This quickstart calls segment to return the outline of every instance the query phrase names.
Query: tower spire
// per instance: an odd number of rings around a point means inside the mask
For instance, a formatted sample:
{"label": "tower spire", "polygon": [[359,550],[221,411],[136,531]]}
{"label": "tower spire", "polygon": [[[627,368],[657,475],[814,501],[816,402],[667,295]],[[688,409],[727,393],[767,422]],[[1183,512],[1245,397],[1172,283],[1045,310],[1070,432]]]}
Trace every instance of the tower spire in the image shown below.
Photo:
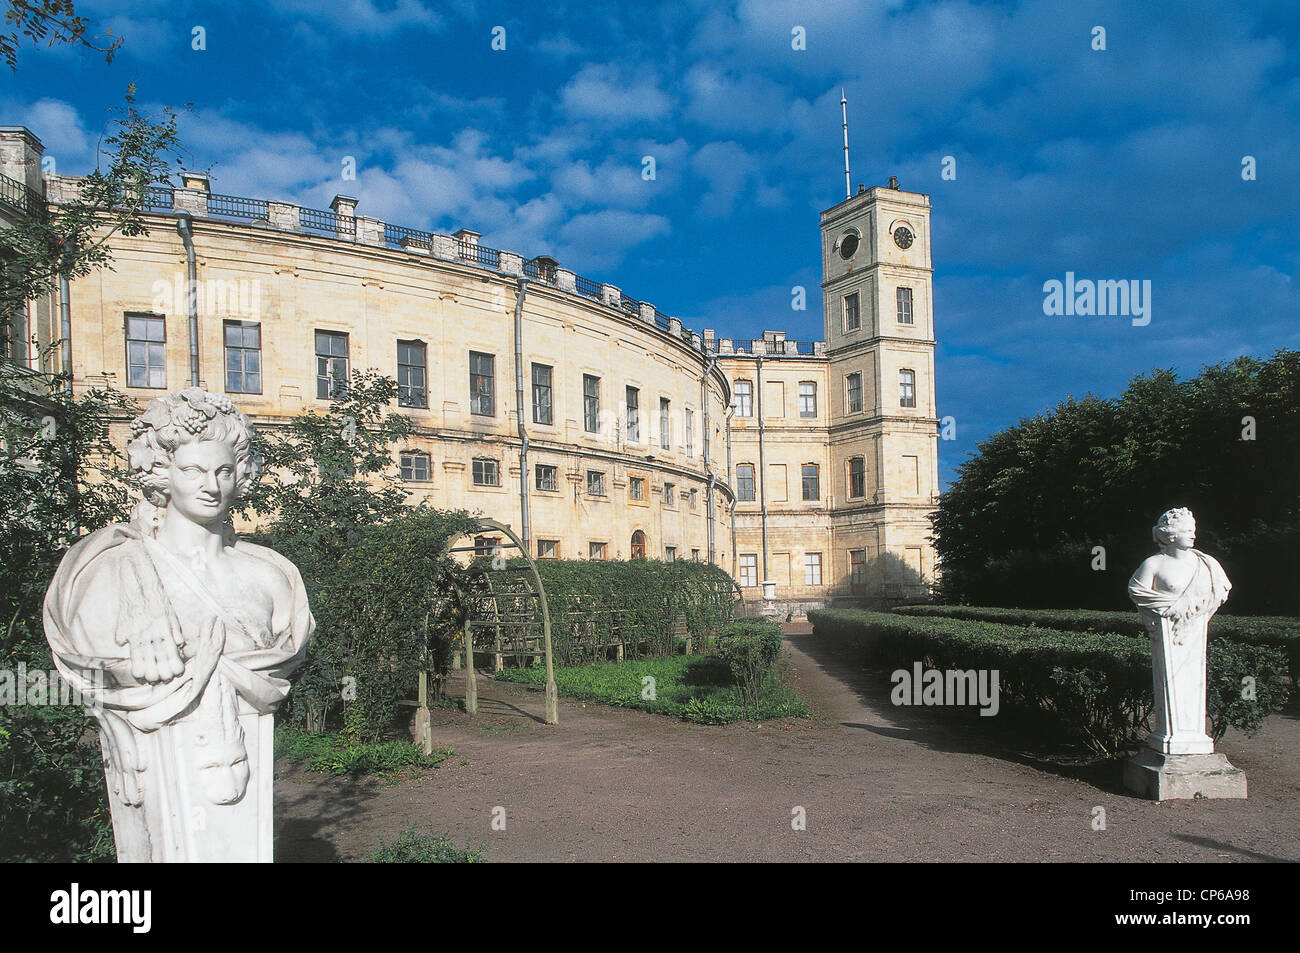
{"label": "tower spire", "polygon": [[843,123],[843,137],[844,167],[846,198],[852,198],[849,158],[848,129],[847,118],[847,102],[844,89],[842,86],[841,95],[841,100]]}

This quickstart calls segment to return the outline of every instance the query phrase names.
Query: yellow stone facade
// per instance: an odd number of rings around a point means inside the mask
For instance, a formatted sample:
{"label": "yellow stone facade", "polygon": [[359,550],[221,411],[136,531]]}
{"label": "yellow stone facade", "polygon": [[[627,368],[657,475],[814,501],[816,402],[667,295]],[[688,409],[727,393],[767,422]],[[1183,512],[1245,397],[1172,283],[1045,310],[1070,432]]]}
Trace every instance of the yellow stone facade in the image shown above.
{"label": "yellow stone facade", "polygon": [[[928,197],[872,188],[822,214],[827,342],[800,346],[774,332],[746,345],[693,332],[614,286],[587,281],[544,257],[531,260],[481,246],[473,231],[444,236],[403,229],[356,214],[356,201],[339,195],[330,212],[211,194],[203,176],[187,176],[183,187],[152,192],[149,236],[113,237],[113,266],[71,283],[68,298],[74,389],[109,382],[141,401],[192,384],[226,394],[260,426],[275,428],[299,413],[326,409],[330,374],[374,369],[411,385],[399,410],[415,421],[417,436],[394,452],[414,499],[477,512],[522,529],[521,448],[526,447],[527,538],[535,556],[712,560],[731,571],[751,599],[771,580],[778,601],[822,602],[833,596],[916,594],[934,575],[928,520],[937,490]],[[0,173],[57,203],[77,187],[75,178],[39,178],[40,143],[28,130],[0,127]],[[32,365],[41,346],[59,339],[59,295],[29,305],[9,358]],[[912,289],[913,324],[898,326],[892,302],[903,284]],[[192,241],[197,339],[190,337],[186,230]],[[900,407],[896,375],[912,370],[916,407]],[[843,297],[859,294],[860,328],[845,329]],[[861,374],[861,410],[847,407],[846,376]],[[893,242],[894,223],[906,221],[915,239],[907,250]],[[805,466],[817,468],[817,499],[804,499]],[[857,253],[844,258],[840,236],[860,233]],[[0,220],[21,210],[0,200]],[[862,476],[850,479],[850,460],[860,460]]]}

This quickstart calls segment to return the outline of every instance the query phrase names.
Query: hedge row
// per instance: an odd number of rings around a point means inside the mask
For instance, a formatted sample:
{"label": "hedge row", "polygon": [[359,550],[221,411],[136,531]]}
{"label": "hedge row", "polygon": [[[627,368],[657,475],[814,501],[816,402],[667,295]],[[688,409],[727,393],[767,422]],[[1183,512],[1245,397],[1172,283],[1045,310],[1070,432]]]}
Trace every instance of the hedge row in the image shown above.
{"label": "hedge row", "polygon": [[[847,610],[824,610],[809,613],[817,638],[838,642],[859,653],[864,664],[909,670],[918,660],[926,669],[995,670],[999,673],[1000,709],[1047,713],[1067,739],[1101,754],[1114,755],[1141,742],[1153,705],[1150,640],[1127,635],[1082,631],[1067,631],[953,618]],[[1285,655],[1276,647],[1244,644],[1222,639],[1209,645],[1208,704],[1214,738],[1219,739],[1230,725],[1252,734],[1269,713],[1280,710],[1286,702]],[[1242,699],[1242,679],[1248,675],[1255,680],[1255,699]]]}
{"label": "hedge row", "polygon": [[541,560],[536,563],[546,595],[551,618],[553,656],[556,665],[577,665],[606,660],[609,646],[622,645],[625,659],[668,656],[675,653],[674,636],[690,635],[698,652],[731,620],[736,591],[729,574],[718,566],[690,561],[666,562],[640,559],[629,561]]}
{"label": "hedge row", "polygon": [[[1137,611],[981,607],[953,605],[912,605],[895,607],[892,612],[912,616],[929,616],[1030,626],[1077,632],[1131,634],[1146,637]],[[1286,652],[1293,679],[1300,676],[1300,619],[1276,616],[1239,616],[1216,614],[1210,621],[1209,634],[1211,639],[1225,639],[1249,645],[1273,646]]]}

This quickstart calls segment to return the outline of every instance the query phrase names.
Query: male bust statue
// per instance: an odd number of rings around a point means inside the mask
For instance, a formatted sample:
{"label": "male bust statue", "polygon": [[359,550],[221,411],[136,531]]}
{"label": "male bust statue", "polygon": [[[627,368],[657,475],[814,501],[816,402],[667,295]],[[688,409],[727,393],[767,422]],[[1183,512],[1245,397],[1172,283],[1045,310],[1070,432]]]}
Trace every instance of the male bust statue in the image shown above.
{"label": "male bust statue", "polygon": [[1192,513],[1183,507],[1163,513],[1152,532],[1160,552],[1146,559],[1129,580],[1128,591],[1152,640],[1156,724],[1147,744],[1163,754],[1212,754],[1214,742],[1206,732],[1206,701],[1207,628],[1210,618],[1227,598],[1231,585],[1217,560],[1193,548],[1196,526]]}
{"label": "male bust statue", "polygon": [[[47,593],[44,612],[46,635],[63,678],[92,698],[90,709],[99,722],[119,861],[271,861],[272,842],[273,713],[289,691],[286,676],[303,661],[314,624],[301,578],[295,566],[274,551],[237,540],[228,516],[231,505],[258,476],[261,464],[251,449],[252,423],[224,396],[193,388],[150,401],[147,411],[133,421],[128,461],[145,494],[128,524],[113,524],[78,541],[64,557]],[[96,691],[95,671],[102,670],[102,691]]]}

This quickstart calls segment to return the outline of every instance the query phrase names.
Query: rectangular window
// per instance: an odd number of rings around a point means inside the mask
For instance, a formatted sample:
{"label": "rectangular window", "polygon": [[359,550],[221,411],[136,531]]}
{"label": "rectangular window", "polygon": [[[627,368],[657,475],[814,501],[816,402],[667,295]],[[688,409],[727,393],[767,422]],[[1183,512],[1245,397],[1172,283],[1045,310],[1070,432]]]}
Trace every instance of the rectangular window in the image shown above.
{"label": "rectangular window", "polygon": [[863,457],[853,457],[848,461],[849,473],[849,498],[861,498],[865,496],[865,462]]}
{"label": "rectangular window", "polygon": [[485,416],[495,416],[494,380],[494,355],[471,351],[469,355],[470,377],[470,414]]}
{"label": "rectangular window", "polygon": [[500,554],[500,537],[476,536],[474,540],[474,552],[476,557],[489,556],[495,556]]}
{"label": "rectangular window", "polygon": [[675,504],[675,484],[670,482],[665,482],[663,486],[663,496],[662,501],[664,506],[671,506]]}
{"label": "rectangular window", "polygon": [[692,488],[689,492],[689,505],[690,509],[695,510],[698,498],[698,489]]}
{"label": "rectangular window", "polygon": [[584,428],[587,432],[596,433],[598,429],[599,407],[599,390],[600,378],[592,375],[583,375],[584,415]]}
{"label": "rectangular window", "polygon": [[753,395],[752,382],[745,380],[736,380],[734,389],[736,409],[736,416],[742,418],[753,418]]}
{"label": "rectangular window", "polygon": [[431,478],[431,458],[428,453],[413,451],[401,452],[400,459],[401,479],[405,481],[422,482],[429,482]]}
{"label": "rectangular window", "polygon": [[605,473],[602,471],[593,471],[589,470],[587,473],[587,491],[590,496],[606,496],[605,485]]}
{"label": "rectangular window", "polygon": [[426,346],[423,342],[398,340],[397,344],[398,366],[398,406],[420,408],[427,408]]}
{"label": "rectangular window", "polygon": [[636,387],[626,386],[625,392],[627,439],[632,442],[639,442],[639,391]]}
{"label": "rectangular window", "polygon": [[696,562],[700,562],[700,550],[697,548],[692,548],[691,555],[692,561]]}
{"label": "rectangular window", "polygon": [[820,586],[822,583],[822,576],[821,553],[810,553],[805,555],[805,586]]}
{"label": "rectangular window", "polygon": [[536,464],[535,469],[535,486],[538,491],[554,491],[558,489],[558,468],[552,465]]}
{"label": "rectangular window", "polygon": [[844,316],[846,333],[857,330],[861,327],[860,303],[859,293],[855,292],[844,297]]}
{"label": "rectangular window", "polygon": [[499,478],[499,464],[495,459],[481,458],[475,458],[472,462],[472,473],[474,485],[495,487],[500,485]]}
{"label": "rectangular window", "polygon": [[676,547],[672,546],[667,546],[665,549],[665,561],[670,563],[676,560]]}
{"label": "rectangular window", "polygon": [[815,418],[817,414],[816,382],[799,382],[799,412],[801,418]]}
{"label": "rectangular window", "polygon": [[537,544],[537,557],[540,559],[559,559],[559,540],[538,539]]}
{"label": "rectangular window", "polygon": [[739,557],[739,584],[742,586],[756,586],[758,582],[757,579],[757,554],[741,554]]}
{"label": "rectangular window", "polygon": [[896,292],[897,306],[897,320],[899,324],[906,324],[910,325],[914,323],[913,312],[913,294],[911,288],[899,287]]}
{"label": "rectangular window", "polygon": [[160,316],[126,315],[126,330],[128,385],[133,387],[154,388],[161,389],[166,387],[165,360],[165,343],[166,339],[165,318]]}
{"label": "rectangular window", "polygon": [[900,407],[907,408],[916,408],[915,382],[915,372],[908,369],[902,369],[899,373],[899,393]]}
{"label": "rectangular window", "polygon": [[588,558],[591,560],[599,560],[603,561],[606,557],[606,542],[591,541],[589,544],[589,554]]}
{"label": "rectangular window", "polygon": [[684,413],[685,421],[684,420],[685,432],[684,436],[686,455],[689,458],[694,456],[694,410],[687,408]]}
{"label": "rectangular window", "polygon": [[315,349],[317,368],[317,398],[329,400],[342,393],[347,384],[349,371],[348,364],[348,337],[347,333],[315,330]]}
{"label": "rectangular window", "polygon": [[858,373],[847,375],[846,382],[848,413],[859,412],[863,409],[862,375]]}
{"label": "rectangular window", "polygon": [[660,445],[662,449],[670,449],[671,426],[670,405],[669,399],[665,398],[660,398]]}
{"label": "rectangular window", "polygon": [[802,469],[802,498],[806,501],[816,501],[820,499],[819,468],[818,464],[803,464]]}
{"label": "rectangular window", "polygon": [[866,574],[867,562],[865,550],[854,550],[849,552],[850,560],[850,581],[852,594],[860,595],[865,593],[866,587]]}
{"label": "rectangular window", "polygon": [[736,470],[736,492],[738,501],[755,501],[755,485],[754,466],[750,464],[738,464]]}
{"label": "rectangular window", "polygon": [[262,394],[260,325],[243,323],[238,321],[224,321],[223,328],[225,359],[225,383],[227,393]]}
{"label": "rectangular window", "polygon": [[645,479],[641,477],[630,477],[629,482],[629,496],[631,500],[638,501],[643,501],[645,498]]}
{"label": "rectangular window", "polygon": [[553,415],[552,367],[534,363],[531,368],[532,382],[532,418],[534,423],[546,425],[553,425]]}

